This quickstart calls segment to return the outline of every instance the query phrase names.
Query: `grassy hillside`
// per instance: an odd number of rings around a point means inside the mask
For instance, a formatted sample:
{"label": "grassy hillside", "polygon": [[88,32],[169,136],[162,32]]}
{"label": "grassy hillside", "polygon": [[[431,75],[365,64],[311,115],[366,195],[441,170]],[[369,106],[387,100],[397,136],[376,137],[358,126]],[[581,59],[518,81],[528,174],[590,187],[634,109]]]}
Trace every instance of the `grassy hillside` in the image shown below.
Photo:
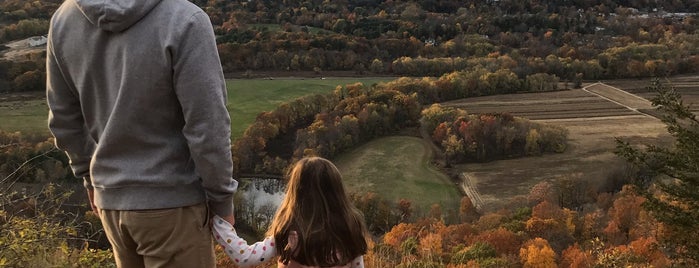
{"label": "grassy hillside", "polygon": [[380,194],[387,200],[394,201],[402,198],[410,200],[426,212],[433,203],[441,204],[445,210],[457,209],[461,195],[448,177],[430,167],[428,162],[431,152],[426,144],[419,138],[399,136],[392,136],[373,140],[333,160],[341,171],[344,177],[346,184],[351,192],[374,192]]}

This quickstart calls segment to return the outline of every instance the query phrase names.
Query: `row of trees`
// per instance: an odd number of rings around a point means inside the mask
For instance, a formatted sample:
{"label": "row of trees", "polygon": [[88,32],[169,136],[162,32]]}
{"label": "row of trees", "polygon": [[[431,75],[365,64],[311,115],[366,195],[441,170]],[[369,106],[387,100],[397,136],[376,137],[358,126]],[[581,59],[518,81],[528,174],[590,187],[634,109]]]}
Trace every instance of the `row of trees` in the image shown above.
{"label": "row of trees", "polygon": [[567,130],[561,127],[548,125],[532,122],[526,119],[514,117],[509,114],[493,114],[469,115],[463,110],[451,107],[445,107],[435,104],[422,111],[421,125],[431,134],[432,140],[444,150],[447,163],[457,163],[467,161],[484,161],[529,155],[539,155],[546,152],[554,152],[561,153],[566,149],[567,137]]}
{"label": "row of trees", "polygon": [[[247,3],[215,1],[207,3],[207,9],[221,37],[219,49],[227,71],[259,70],[353,70],[359,72],[367,71],[414,76],[437,76],[449,72],[463,70],[459,64],[449,65],[432,64],[418,68],[400,68],[401,58],[418,59],[477,59],[496,53],[509,56],[516,62],[516,66],[502,66],[502,68],[516,68],[515,72],[522,78],[533,73],[544,72],[555,74],[567,80],[574,80],[578,75],[588,79],[649,76],[696,72],[697,58],[696,17],[682,13],[664,13],[663,7],[667,12],[685,12],[698,6],[678,4],[659,5],[660,11],[655,13],[649,8],[652,4],[637,6],[628,1],[609,1],[605,3],[580,3],[576,1],[532,4],[532,8],[507,1],[492,1],[491,5],[456,3],[452,1],[398,2],[393,1],[346,3],[301,1],[282,5],[266,1]],[[549,66],[543,71],[533,64],[553,55],[563,66]],[[632,60],[631,68],[608,65],[610,61],[626,62]],[[649,53],[653,46],[659,46],[663,53]],[[281,29],[262,26],[269,24],[281,25]]]}
{"label": "row of trees", "polygon": [[[391,82],[370,86],[359,84],[340,86],[331,94],[308,96],[280,104],[275,110],[259,114],[255,121],[233,145],[233,155],[237,171],[244,174],[255,173],[265,173],[282,174],[287,165],[294,160],[309,154],[331,157],[356,145],[377,137],[383,136],[404,128],[418,125],[422,105],[473,96],[501,94],[523,91],[556,90],[556,77],[544,74],[531,75],[526,79],[519,79],[508,70],[489,72],[483,68],[470,72],[455,72],[440,78],[426,78],[420,79],[402,78]],[[536,151],[563,151],[565,142],[565,135],[551,134],[556,129],[550,128],[538,127],[536,141],[539,146]],[[476,159],[481,160],[489,159],[493,156],[490,152]],[[521,123],[528,133],[531,123]],[[433,132],[437,125],[429,126],[429,133]],[[431,125],[435,122],[424,122]]]}
{"label": "row of trees", "polygon": [[265,173],[282,174],[289,163],[306,155],[319,155],[329,158],[360,143],[416,124],[419,114],[419,105],[415,94],[409,95],[393,90],[375,90],[359,83],[337,88],[333,94],[303,97],[291,102],[283,103],[273,111],[260,114],[255,121],[235,143],[233,148],[234,162],[238,171],[242,173]]}
{"label": "row of trees", "polygon": [[0,43],[3,43],[7,41],[22,39],[34,36],[45,35],[48,31],[49,26],[47,20],[33,19],[24,19],[16,23],[0,28]]}
{"label": "row of trees", "polygon": [[[306,70],[350,70],[362,73],[367,71],[378,74],[388,74],[412,76],[436,76],[455,71],[468,70],[478,67],[511,69],[521,78],[539,72],[554,74],[567,80],[659,76],[696,72],[699,58],[696,48],[699,38],[693,35],[677,34],[670,40],[665,40],[656,44],[648,44],[631,42],[604,49],[590,49],[572,44],[560,46],[535,56],[527,56],[524,48],[508,53],[505,46],[496,46],[479,36],[461,36],[437,46],[427,46],[432,53],[423,52],[426,48],[425,43],[414,39],[389,39],[373,41],[364,39],[357,40],[346,36],[328,36],[306,33],[300,33],[292,36],[311,39],[297,39],[273,41],[253,40],[246,43],[224,43],[219,45],[219,50],[225,70],[229,72],[248,70],[289,70],[293,71]],[[526,44],[527,49],[541,49],[541,43]],[[495,61],[493,57],[506,57],[507,61]],[[331,44],[344,44],[336,46]]]}
{"label": "row of trees", "polygon": [[[304,1],[280,3],[272,1],[241,2],[237,1],[193,1],[209,13],[219,39],[219,52],[225,72],[284,71],[349,71],[411,76],[440,76],[446,73],[484,68],[493,72],[500,69],[510,70],[521,79],[536,73],[554,74],[565,81],[575,81],[627,77],[662,76],[699,71],[699,38],[696,34],[696,16],[654,12],[648,9],[652,4],[637,6],[630,1],[610,1],[592,4],[575,1],[533,4],[529,7],[506,1],[493,1],[488,4],[468,4],[452,1],[398,2],[393,1],[327,2]],[[49,17],[61,1],[47,0],[28,2],[13,0],[0,3],[0,42],[46,33]],[[672,4],[657,4],[663,10],[677,12],[699,7],[673,0]],[[38,82],[32,85],[12,87],[14,91],[43,90]],[[6,86],[15,83],[15,77],[0,77]],[[43,72],[42,65],[31,70]],[[631,7],[646,11],[641,13]]]}

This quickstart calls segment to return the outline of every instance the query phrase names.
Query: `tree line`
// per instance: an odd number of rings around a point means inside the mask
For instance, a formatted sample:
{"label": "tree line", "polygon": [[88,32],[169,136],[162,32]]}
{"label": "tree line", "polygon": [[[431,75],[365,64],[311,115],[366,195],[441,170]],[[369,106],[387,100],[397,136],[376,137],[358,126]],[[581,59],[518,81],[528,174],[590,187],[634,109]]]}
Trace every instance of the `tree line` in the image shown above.
{"label": "tree line", "polygon": [[[495,72],[480,69],[470,72],[456,72],[437,78],[401,78],[390,82],[367,86],[360,83],[336,87],[333,93],[307,96],[283,103],[272,111],[260,113],[256,119],[233,145],[233,158],[237,173],[261,173],[284,174],[284,169],[293,161],[307,155],[317,155],[329,158],[374,138],[387,135],[409,127],[420,126],[420,117],[429,118],[432,114],[447,113],[433,109],[422,110],[423,105],[474,96],[502,94],[524,91],[555,90],[557,80],[555,76],[543,74],[532,75],[526,79],[519,79],[509,71],[501,70]],[[490,131],[472,129],[483,133],[473,136],[483,147],[479,156],[472,159],[480,161],[517,155],[538,154],[542,152],[561,152],[565,147],[565,134],[563,130],[534,124],[524,119],[508,117],[505,124],[501,120],[494,124],[496,116],[486,115],[479,117],[474,114],[473,118],[465,117],[461,120],[471,120],[492,130]],[[524,138],[505,142],[501,140],[491,141],[490,134],[504,133],[501,128],[513,128],[512,124],[517,124],[517,129],[512,131],[512,138],[520,136],[514,133],[526,132],[530,143],[524,143]],[[434,122],[430,119],[423,119],[423,124],[427,125],[428,133],[433,133],[438,124],[446,121]],[[530,151],[524,152],[525,147]]]}
{"label": "tree line", "polygon": [[[325,2],[303,1],[278,3],[269,1],[259,1],[255,3],[217,1],[206,4],[219,36],[221,57],[227,71],[264,70],[337,70],[418,76],[438,76],[445,73],[462,70],[463,64],[432,64],[418,68],[400,68],[401,59],[452,59],[457,62],[462,60],[483,58],[492,53],[506,55],[515,61],[516,65],[502,68],[515,68],[520,77],[539,72],[553,73],[566,80],[572,80],[579,76],[590,79],[663,75],[696,72],[697,53],[696,46],[696,15],[681,12],[696,12],[699,6],[680,2],[649,3],[645,1],[606,1],[593,3],[581,1],[557,1],[539,2],[524,6],[513,1],[465,2],[461,1],[371,2]],[[630,70],[611,64],[609,60],[623,62],[633,61]],[[537,62],[554,60],[549,56],[556,57],[552,66],[541,66]],[[661,49],[664,53],[648,53],[655,49]]]}
{"label": "tree line", "polygon": [[[522,79],[536,73],[554,74],[562,80],[577,83],[584,78],[589,80],[672,75],[699,72],[699,39],[696,34],[699,5],[683,1],[546,1],[523,5],[514,1],[396,1],[214,1],[192,1],[203,8],[210,17],[218,38],[218,51],[226,73],[245,73],[253,77],[255,72],[276,71],[313,71],[321,76],[323,71],[351,71],[361,75],[367,73],[385,75],[438,76],[457,71],[467,71],[481,67],[493,71],[501,69],[509,70]],[[61,1],[55,0],[26,1],[8,0],[0,3],[0,43],[46,33],[49,17]],[[20,74],[0,74],[4,91],[43,90],[42,85],[15,81]],[[44,66],[35,66],[19,81],[43,77]]]}

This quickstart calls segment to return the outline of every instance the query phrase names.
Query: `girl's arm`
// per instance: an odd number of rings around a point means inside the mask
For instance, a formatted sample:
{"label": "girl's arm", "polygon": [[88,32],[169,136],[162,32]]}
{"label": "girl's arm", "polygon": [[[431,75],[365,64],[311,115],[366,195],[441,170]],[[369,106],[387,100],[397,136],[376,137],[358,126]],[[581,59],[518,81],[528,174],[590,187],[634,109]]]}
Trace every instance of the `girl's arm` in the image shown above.
{"label": "girl's arm", "polygon": [[225,253],[240,267],[248,267],[260,264],[276,256],[277,254],[273,237],[269,237],[262,241],[249,245],[248,245],[246,241],[238,236],[232,225],[215,214],[214,218],[212,231],[214,236],[218,242],[224,249]]}

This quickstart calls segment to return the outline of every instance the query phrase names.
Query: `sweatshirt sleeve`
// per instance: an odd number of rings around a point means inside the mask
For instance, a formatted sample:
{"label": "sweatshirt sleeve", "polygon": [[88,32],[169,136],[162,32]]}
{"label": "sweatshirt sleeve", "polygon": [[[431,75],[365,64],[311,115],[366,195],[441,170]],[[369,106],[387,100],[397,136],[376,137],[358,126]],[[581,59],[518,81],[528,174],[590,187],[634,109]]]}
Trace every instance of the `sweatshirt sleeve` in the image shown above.
{"label": "sweatshirt sleeve", "polygon": [[185,124],[182,131],[187,141],[196,170],[201,179],[210,206],[214,213],[223,216],[231,215],[233,211],[233,194],[237,188],[237,182],[232,177],[233,166],[231,154],[230,127],[230,117],[226,107],[227,95],[225,82],[219,59],[212,26],[204,11],[199,11],[186,20],[179,42],[172,52],[173,61],[174,87],[184,115]]}
{"label": "sweatshirt sleeve", "polygon": [[234,228],[226,221],[216,215],[214,216],[213,233],[218,243],[223,247],[226,254],[240,267],[251,267],[265,262],[277,256],[273,237],[269,237],[260,242],[257,242],[249,246],[246,241],[238,236]]}
{"label": "sweatshirt sleeve", "polygon": [[84,179],[84,184],[86,188],[91,189],[92,185],[89,177],[90,171],[90,163],[95,146],[95,142],[89,135],[86,127],[78,94],[74,87],[69,83],[61,69],[57,58],[54,52],[54,48],[51,33],[49,33],[47,48],[47,78],[46,85],[47,103],[49,107],[48,122],[48,127],[55,139],[55,143],[56,147],[66,152],[70,162],[71,167],[75,176]]}

